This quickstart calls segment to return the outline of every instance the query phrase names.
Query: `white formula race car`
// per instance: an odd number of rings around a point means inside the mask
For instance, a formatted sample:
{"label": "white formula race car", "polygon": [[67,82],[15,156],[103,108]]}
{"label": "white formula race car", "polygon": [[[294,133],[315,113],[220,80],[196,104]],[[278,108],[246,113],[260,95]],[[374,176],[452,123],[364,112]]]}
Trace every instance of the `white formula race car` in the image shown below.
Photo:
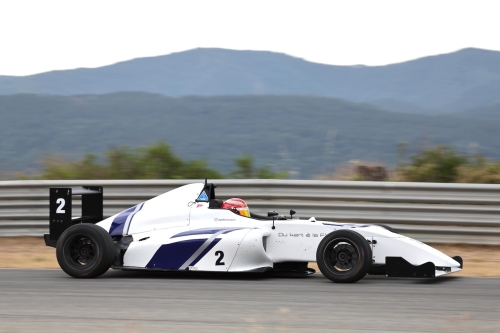
{"label": "white formula race car", "polygon": [[[78,278],[93,278],[101,275],[109,269],[181,271],[228,272],[251,272],[307,275],[315,272],[307,267],[309,262],[316,262],[323,275],[334,282],[356,282],[368,274],[379,274],[391,277],[407,277],[432,278],[462,270],[463,261],[459,256],[452,258],[425,244],[397,233],[387,226],[360,224],[351,224],[293,218],[293,209],[288,219],[270,211],[266,217],[253,214],[249,217],[241,216],[233,211],[221,208],[223,202],[215,197],[215,184],[204,182],[179,187],[103,220],[103,187],[50,188],[50,233],[45,235],[46,245],[55,247],[59,265],[68,275]],[[82,217],[71,218],[72,195],[82,195]]]}

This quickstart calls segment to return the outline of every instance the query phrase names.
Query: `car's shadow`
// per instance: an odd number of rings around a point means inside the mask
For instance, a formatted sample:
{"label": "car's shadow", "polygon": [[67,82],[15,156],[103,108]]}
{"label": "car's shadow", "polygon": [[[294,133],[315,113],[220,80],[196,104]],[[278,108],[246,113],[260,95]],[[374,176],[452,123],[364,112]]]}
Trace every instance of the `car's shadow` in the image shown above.
{"label": "car's shadow", "polygon": [[415,278],[393,277],[387,277],[383,275],[368,275],[359,282],[379,283],[377,282],[383,283],[387,282],[388,283],[395,283],[402,284],[400,283],[411,284],[430,285],[437,284],[448,283],[462,279],[462,277],[452,276],[448,276],[433,278]]}
{"label": "car's shadow", "polygon": [[[126,270],[110,270],[98,279],[165,279],[200,280],[219,280],[250,281],[268,280],[291,279],[312,279],[316,281],[322,280],[326,283],[333,283],[319,273],[314,274],[307,276],[300,276],[283,274],[255,273],[200,272],[186,271],[174,271]],[[436,284],[447,283],[460,280],[461,277],[448,276],[444,277],[427,279],[407,278],[389,278],[382,275],[368,275],[358,282],[364,284],[366,283],[373,284],[383,283],[382,284],[400,283],[430,285]]]}
{"label": "car's shadow", "polygon": [[427,279],[417,279],[416,278],[415,283],[422,284],[428,284],[430,285],[435,284],[448,283],[453,281],[457,281],[463,278],[459,276],[444,276],[446,277],[442,277]]}
{"label": "car's shadow", "polygon": [[144,279],[171,279],[212,280],[263,280],[271,278],[275,278],[275,276],[271,276],[267,274],[259,273],[231,273],[223,272],[219,273],[215,272],[196,272],[188,271],[190,272],[180,271],[145,271],[140,270],[136,271],[128,270],[110,270],[99,278],[101,279],[133,279],[137,278]]}

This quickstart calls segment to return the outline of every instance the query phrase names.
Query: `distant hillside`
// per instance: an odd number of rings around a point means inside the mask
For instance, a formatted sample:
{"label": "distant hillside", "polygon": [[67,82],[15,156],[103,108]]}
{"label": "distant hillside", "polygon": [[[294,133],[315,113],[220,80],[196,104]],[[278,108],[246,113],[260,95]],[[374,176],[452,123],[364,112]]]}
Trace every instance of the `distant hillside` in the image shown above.
{"label": "distant hillside", "polygon": [[240,96],[172,98],[148,93],[118,93],[107,95],[58,96],[28,95],[0,96],[0,169],[24,171],[30,167],[41,167],[35,162],[51,152],[75,159],[88,152],[99,153],[111,147],[124,145],[141,146],[164,140],[173,146],[176,154],[184,158],[207,158],[211,166],[225,173],[233,168],[233,159],[247,153],[254,155],[258,165],[267,164],[276,168],[297,171],[300,178],[307,178],[319,173],[331,171],[333,165],[354,159],[395,163],[398,142],[411,142],[411,149],[443,143],[455,145],[459,150],[467,152],[470,143],[479,144],[475,150],[500,160],[500,142],[497,138],[500,131],[500,122],[442,116],[424,116],[384,111],[373,106],[320,97],[280,96]]}
{"label": "distant hillside", "polygon": [[378,104],[390,110],[425,114],[443,111],[453,111],[486,106],[500,102],[500,52],[475,49],[466,49],[453,53],[423,58],[393,65],[372,67],[360,66],[333,66],[313,63],[283,54],[258,51],[239,51],[220,49],[196,49],[164,56],[136,59],[94,69],[81,69],[58,71],[23,77],[0,76],[0,95],[27,93],[65,95],[84,94],[104,94],[125,91],[137,91],[155,93],[171,96],[202,95],[206,96],[223,95],[267,95],[271,94],[286,95],[294,94],[333,97],[358,102],[366,102]]}
{"label": "distant hillside", "polygon": [[[467,111],[460,112],[456,114],[458,116],[471,118],[495,120],[500,122],[500,103],[492,105],[491,105],[487,107],[480,108],[467,110]],[[500,131],[498,136],[494,139],[500,139]]]}

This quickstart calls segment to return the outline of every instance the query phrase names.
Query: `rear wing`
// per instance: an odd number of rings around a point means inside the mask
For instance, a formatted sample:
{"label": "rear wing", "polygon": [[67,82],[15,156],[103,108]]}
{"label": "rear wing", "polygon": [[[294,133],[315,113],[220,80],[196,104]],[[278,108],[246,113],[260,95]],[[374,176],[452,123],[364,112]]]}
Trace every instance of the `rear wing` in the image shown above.
{"label": "rear wing", "polygon": [[[47,246],[55,247],[59,238],[63,232],[74,224],[83,223],[96,223],[103,220],[103,186],[76,186],[78,187],[60,188],[50,188],[50,210],[49,233],[44,235],[45,242]],[[82,217],[72,218],[72,197],[75,195],[81,195],[81,205]]]}

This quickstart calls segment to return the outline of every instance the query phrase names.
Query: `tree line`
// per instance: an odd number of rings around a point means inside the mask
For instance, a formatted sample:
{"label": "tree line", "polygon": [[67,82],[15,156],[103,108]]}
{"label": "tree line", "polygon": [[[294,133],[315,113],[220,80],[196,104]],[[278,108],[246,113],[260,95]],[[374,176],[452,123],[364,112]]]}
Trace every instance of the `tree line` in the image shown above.
{"label": "tree line", "polygon": [[[33,175],[23,174],[18,174],[13,178],[24,179],[70,180],[99,179],[213,179],[289,179],[289,171],[285,170],[276,171],[268,166],[256,166],[252,155],[246,154],[234,159],[234,169],[228,173],[223,173],[208,166],[208,162],[203,159],[191,160],[184,160],[173,153],[171,146],[161,140],[150,146],[134,148],[123,146],[110,149],[100,156],[95,154],[87,154],[82,159],[71,161],[58,155],[51,155],[41,161],[43,167],[41,172]],[[400,143],[398,150],[398,157],[399,161],[389,180],[394,181],[452,183],[473,183],[500,184],[500,162],[487,159],[480,154],[467,155],[459,152],[451,146],[441,145],[423,149],[411,155],[407,154],[407,143]],[[357,176],[351,180],[361,180]]]}
{"label": "tree line", "polygon": [[160,141],[150,146],[135,148],[123,146],[110,149],[100,158],[95,154],[88,154],[82,159],[75,161],[69,161],[61,156],[53,155],[48,157],[42,161],[43,168],[41,173],[32,177],[21,174],[21,178],[30,178],[56,180],[85,179],[198,179],[202,178],[215,179],[229,178],[238,179],[251,179],[259,178],[266,179],[287,178],[288,173],[284,171],[275,172],[268,166],[256,167],[252,155],[244,155],[234,159],[235,169],[228,174],[224,174],[208,166],[207,161],[202,159],[194,160],[184,160],[174,154],[170,145],[164,142]]}
{"label": "tree line", "polygon": [[473,183],[500,184],[500,162],[486,159],[480,154],[467,155],[459,153],[453,147],[442,145],[424,149],[412,155],[408,159],[405,150],[406,144],[400,144],[399,149],[400,160],[396,169],[396,180],[415,182],[459,183]]}

